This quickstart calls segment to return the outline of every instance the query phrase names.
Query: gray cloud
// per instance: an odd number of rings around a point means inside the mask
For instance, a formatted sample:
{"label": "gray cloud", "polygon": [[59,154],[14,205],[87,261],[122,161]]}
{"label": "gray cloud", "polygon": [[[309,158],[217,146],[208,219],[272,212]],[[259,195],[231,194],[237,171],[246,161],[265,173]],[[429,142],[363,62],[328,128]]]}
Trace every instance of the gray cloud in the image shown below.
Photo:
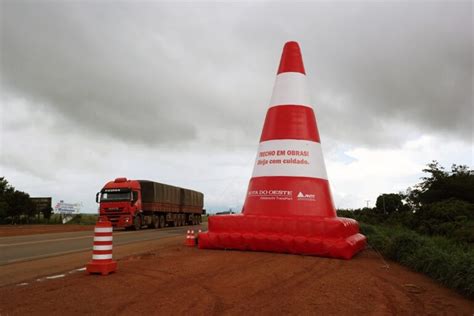
{"label": "gray cloud", "polygon": [[439,133],[470,141],[472,133],[472,2],[438,3],[431,2],[369,3],[289,3],[231,4],[203,3],[194,5],[162,3],[23,2],[3,1],[1,24],[1,66],[3,91],[49,107],[63,122],[126,142],[136,142],[150,145],[187,143],[201,141],[228,146],[256,144],[270,94],[282,44],[293,38],[301,43],[322,135],[332,141],[368,145],[401,144],[407,138],[396,126],[407,126],[421,134]]}

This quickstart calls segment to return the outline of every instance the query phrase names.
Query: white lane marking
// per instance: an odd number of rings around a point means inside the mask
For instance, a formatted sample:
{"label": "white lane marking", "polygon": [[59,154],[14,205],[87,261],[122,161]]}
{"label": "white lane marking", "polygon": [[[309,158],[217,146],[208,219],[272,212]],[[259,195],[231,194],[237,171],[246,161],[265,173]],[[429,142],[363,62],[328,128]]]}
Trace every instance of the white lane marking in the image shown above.
{"label": "white lane marking", "polygon": [[[113,235],[121,235],[138,236],[147,234],[151,235],[157,232],[164,232],[166,235],[160,236],[159,240],[173,238],[180,235],[182,233],[186,231],[180,228],[170,227],[165,229],[155,230],[148,230],[137,232],[119,232]],[[92,251],[91,247],[86,247],[68,251],[57,252],[34,256],[20,258],[16,259],[8,260],[2,264],[0,261],[0,265],[8,264],[45,258],[63,255],[79,252]],[[122,246],[134,243],[157,240],[156,237],[150,236],[154,238],[143,239],[139,240],[134,240],[122,241],[118,240],[115,247]],[[92,234],[91,236],[81,237],[79,238],[92,238]],[[44,242],[56,241],[57,240],[47,240]],[[168,233],[177,233],[169,236]],[[11,246],[15,244],[11,244],[9,245],[3,245],[6,246]],[[39,278],[37,281],[41,281]],[[198,227],[203,227],[201,226],[195,226]],[[23,243],[26,244],[31,244],[29,243]]]}
{"label": "white lane marking", "polygon": [[25,286],[29,284],[29,283],[24,282],[22,283],[17,284],[17,286]]}
{"label": "white lane marking", "polygon": [[46,279],[51,280],[49,279],[53,279],[62,278],[66,276],[64,274],[60,274],[60,275],[47,276]]}
{"label": "white lane marking", "polygon": [[[90,230],[90,235],[74,237],[63,238],[59,238],[33,241],[8,244],[0,244],[0,248],[3,247],[9,247],[25,245],[44,243],[59,241],[73,240],[78,239],[83,239],[92,238],[94,232]],[[143,235],[158,232],[181,232],[180,228],[170,227],[165,228],[157,230],[144,230],[135,232],[125,231],[118,231],[113,233],[113,236],[129,235],[132,236]],[[35,239],[39,237],[38,235],[44,236],[49,234],[38,234],[36,235],[21,236],[11,237],[0,237],[0,241],[8,240],[8,239],[20,237],[28,237],[35,236]]]}
{"label": "white lane marking", "polygon": [[[92,231],[91,230],[90,235],[84,236],[73,237],[63,238],[50,239],[33,241],[28,242],[24,242],[9,244],[0,244],[0,247],[9,247],[27,245],[37,244],[44,243],[60,241],[64,241],[82,239],[86,239],[91,238],[94,236],[94,232]],[[121,235],[125,233],[130,233],[128,232],[119,232],[114,234],[114,236],[117,235]]]}
{"label": "white lane marking", "polygon": [[86,270],[86,267],[82,267],[84,268],[80,268],[69,271],[68,274],[72,274]]}
{"label": "white lane marking", "polygon": [[87,251],[92,249],[89,247],[86,248],[82,248],[74,250],[58,252],[41,255],[26,257],[21,258],[17,259],[9,260],[5,263],[12,263],[24,261],[27,261],[36,259],[40,259],[49,257],[62,255],[69,254],[77,252]]}
{"label": "white lane marking", "polygon": [[9,247],[25,245],[30,245],[35,244],[52,242],[61,241],[74,240],[79,239],[83,239],[92,238],[93,236],[93,234],[86,236],[75,237],[63,238],[55,239],[41,240],[37,241],[25,242],[10,244],[0,244],[0,247]]}

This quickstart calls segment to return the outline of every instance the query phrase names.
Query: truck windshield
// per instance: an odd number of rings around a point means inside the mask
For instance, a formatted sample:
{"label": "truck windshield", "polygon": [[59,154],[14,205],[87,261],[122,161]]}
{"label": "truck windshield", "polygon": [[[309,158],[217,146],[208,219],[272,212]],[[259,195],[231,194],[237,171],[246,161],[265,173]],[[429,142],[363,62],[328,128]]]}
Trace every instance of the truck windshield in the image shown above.
{"label": "truck windshield", "polygon": [[130,191],[126,192],[122,192],[103,192],[102,191],[100,200],[101,202],[114,201],[130,201]]}

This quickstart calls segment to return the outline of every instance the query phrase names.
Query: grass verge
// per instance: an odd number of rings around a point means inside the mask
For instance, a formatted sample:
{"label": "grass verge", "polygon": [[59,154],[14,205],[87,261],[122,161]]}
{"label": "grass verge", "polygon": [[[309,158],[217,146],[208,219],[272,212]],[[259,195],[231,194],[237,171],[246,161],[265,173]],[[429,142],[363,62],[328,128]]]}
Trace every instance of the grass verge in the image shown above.
{"label": "grass verge", "polygon": [[463,243],[458,243],[443,237],[437,237],[424,236],[405,228],[378,226],[360,223],[361,233],[367,236],[369,245],[382,253],[385,257],[398,262],[414,270],[425,274],[438,281],[444,285],[453,289],[470,298],[474,298],[474,250],[471,245]]}

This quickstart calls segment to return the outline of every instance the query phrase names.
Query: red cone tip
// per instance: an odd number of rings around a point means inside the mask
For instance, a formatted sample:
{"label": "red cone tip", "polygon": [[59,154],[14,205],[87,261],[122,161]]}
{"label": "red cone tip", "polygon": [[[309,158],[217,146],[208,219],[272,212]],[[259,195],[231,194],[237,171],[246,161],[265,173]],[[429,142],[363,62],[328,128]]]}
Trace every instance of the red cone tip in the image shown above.
{"label": "red cone tip", "polygon": [[303,63],[301,51],[298,42],[291,41],[286,43],[283,49],[282,55],[279,67],[277,74],[288,72],[297,72],[305,74],[305,71]]}

